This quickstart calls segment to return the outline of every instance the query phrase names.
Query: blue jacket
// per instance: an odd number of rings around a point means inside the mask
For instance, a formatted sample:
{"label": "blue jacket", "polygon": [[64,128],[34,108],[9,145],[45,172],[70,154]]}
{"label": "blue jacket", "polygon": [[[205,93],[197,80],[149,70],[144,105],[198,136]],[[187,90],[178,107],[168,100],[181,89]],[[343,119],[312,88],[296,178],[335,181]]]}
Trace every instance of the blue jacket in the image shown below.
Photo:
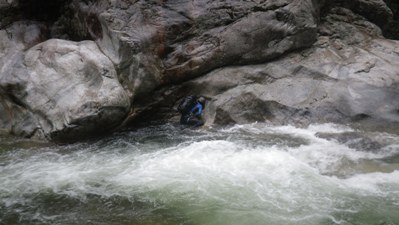
{"label": "blue jacket", "polygon": [[202,104],[201,103],[197,103],[191,110],[190,112],[194,114],[196,116],[200,116],[202,114],[203,108]]}

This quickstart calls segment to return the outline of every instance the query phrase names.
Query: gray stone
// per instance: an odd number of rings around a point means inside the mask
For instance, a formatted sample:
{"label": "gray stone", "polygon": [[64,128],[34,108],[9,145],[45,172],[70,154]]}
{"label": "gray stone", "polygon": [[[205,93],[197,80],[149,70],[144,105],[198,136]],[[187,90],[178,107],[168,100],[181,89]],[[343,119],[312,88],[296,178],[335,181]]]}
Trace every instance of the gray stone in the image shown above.
{"label": "gray stone", "polygon": [[316,135],[321,138],[323,138],[329,140],[335,140],[342,144],[344,144],[351,148],[361,151],[364,151],[377,152],[382,148],[385,146],[377,141],[373,140],[365,135],[360,134],[355,132],[345,132],[343,133],[338,133],[340,134],[332,133],[317,133]]}
{"label": "gray stone", "polygon": [[160,1],[138,1],[130,2],[108,1],[102,0],[95,3],[84,4],[78,0],[74,2],[75,7],[79,9],[80,21],[76,27],[86,28],[86,32],[96,41],[102,50],[113,62],[116,66],[119,74],[119,79],[132,98],[139,98],[146,95],[159,86],[172,82],[177,83],[203,74],[215,68],[233,64],[238,64],[256,63],[271,59],[298,48],[309,47],[316,39],[316,27],[318,5],[309,0],[285,1],[218,1],[202,0],[193,2],[186,0],[164,2]]}
{"label": "gray stone", "polygon": [[177,98],[187,92],[206,96],[210,99],[205,116],[208,125],[215,124],[245,123],[258,121],[276,124],[285,124],[306,125],[313,122],[345,122],[368,118],[384,121],[399,122],[399,66],[398,41],[384,39],[378,27],[368,22],[363,17],[353,14],[350,10],[335,7],[320,26],[321,33],[313,47],[296,53],[287,54],[279,59],[263,64],[249,66],[229,67],[216,70],[203,77],[190,81],[178,88],[169,96]]}
{"label": "gray stone", "polygon": [[[17,104],[23,115],[29,115],[30,124],[28,127],[36,126],[49,139],[56,140],[77,139],[93,133],[103,132],[118,126],[125,117],[129,109],[130,103],[127,95],[117,80],[117,75],[113,65],[109,59],[103,55],[94,42],[90,41],[79,42],[51,39],[31,48],[25,53],[17,52],[15,56],[3,60],[0,81],[0,90],[11,100],[2,104],[6,105],[11,102],[13,106],[8,109],[15,109]],[[12,126],[15,127],[24,121],[15,121]],[[23,132],[24,128],[15,132]],[[11,110],[13,114],[15,110]]]}
{"label": "gray stone", "polygon": [[[146,0],[128,1],[113,1],[108,0],[86,1],[73,0],[65,5],[58,1],[56,5],[65,9],[56,21],[49,20],[54,18],[39,16],[47,22],[13,21],[24,17],[17,1],[3,0],[0,4],[0,12],[13,12],[0,15],[0,128],[22,136],[45,136],[51,139],[63,140],[112,129],[131,120],[156,119],[174,120],[178,114],[172,109],[185,94],[200,94],[208,97],[205,116],[208,125],[219,124],[249,123],[259,121],[275,124],[289,124],[304,125],[315,122],[344,122],[367,118],[399,123],[399,78],[398,74],[399,46],[397,41],[385,39],[382,34],[394,15],[382,0],[329,1],[323,0],[254,0],[244,1],[228,0],[224,1],[198,0],[150,1]],[[77,42],[57,40],[53,37],[71,39]]]}

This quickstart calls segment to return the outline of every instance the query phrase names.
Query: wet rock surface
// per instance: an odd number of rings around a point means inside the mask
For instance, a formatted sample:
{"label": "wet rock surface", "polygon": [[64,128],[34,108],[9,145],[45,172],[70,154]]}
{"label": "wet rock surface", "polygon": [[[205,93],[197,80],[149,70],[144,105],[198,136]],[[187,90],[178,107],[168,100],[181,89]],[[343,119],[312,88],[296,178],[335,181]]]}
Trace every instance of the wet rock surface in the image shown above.
{"label": "wet rock surface", "polygon": [[330,14],[323,18],[318,28],[319,34],[316,42],[310,48],[289,54],[264,64],[246,66],[222,68],[214,71],[200,78],[190,81],[179,87],[169,96],[178,98],[188,91],[209,97],[207,114],[205,116],[209,124],[228,124],[266,121],[275,124],[288,124],[305,125],[316,122],[335,122],[342,123],[372,118],[378,120],[398,123],[399,93],[398,85],[399,81],[397,61],[399,56],[397,52],[399,42],[383,38],[380,28],[346,8],[336,7],[330,10]]}
{"label": "wet rock surface", "polygon": [[[114,67],[110,60],[101,53],[95,43],[91,41],[76,42],[54,39],[49,40],[36,45],[23,52],[18,51],[18,45],[25,47],[28,42],[24,39],[23,44],[7,45],[9,49],[2,68],[3,74],[9,76],[2,76],[0,80],[1,88],[3,92],[2,107],[7,113],[3,115],[4,126],[14,133],[29,137],[35,135],[44,136],[53,140],[60,140],[75,139],[82,135],[104,131],[120,124],[128,112],[130,104],[128,97],[118,81]],[[36,130],[40,132],[35,134]]]}
{"label": "wet rock surface", "polygon": [[361,151],[363,151],[378,152],[383,146],[383,145],[376,141],[371,139],[372,138],[367,137],[355,132],[347,132],[338,134],[326,133],[318,133],[317,135],[318,137],[323,138],[327,140],[334,140],[342,144],[344,144],[351,148]]}
{"label": "wet rock surface", "polygon": [[[399,59],[399,42],[384,38],[383,34],[394,37],[394,30],[389,25],[394,24],[397,18],[395,4],[390,1],[375,0],[337,1],[310,0],[244,1],[175,0],[171,1],[111,1],[107,0],[91,1],[55,1],[42,7],[33,7],[30,1],[0,0],[0,127],[4,131],[27,137],[43,137],[54,140],[61,140],[90,135],[124,125],[154,120],[175,121],[177,113],[174,109],[178,100],[189,93],[208,97],[205,116],[208,125],[261,122],[302,125],[317,122],[345,122],[370,118],[394,123],[399,122],[399,69],[397,63]],[[51,12],[43,17],[43,8]]]}

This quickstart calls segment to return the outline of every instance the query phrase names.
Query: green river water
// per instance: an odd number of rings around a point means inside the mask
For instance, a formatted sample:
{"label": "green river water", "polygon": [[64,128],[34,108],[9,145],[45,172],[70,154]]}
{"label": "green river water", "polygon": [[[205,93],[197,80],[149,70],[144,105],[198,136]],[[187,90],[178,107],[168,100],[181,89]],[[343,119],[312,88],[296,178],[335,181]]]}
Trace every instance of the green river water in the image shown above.
{"label": "green river water", "polygon": [[239,125],[222,129],[208,128],[192,130],[168,124],[117,133],[101,139],[67,145],[49,144],[0,136],[0,225],[23,224],[54,224],[155,225],[270,225],[327,225],[331,224],[354,225],[399,225],[399,128],[373,129],[369,127],[328,124],[317,124],[304,128],[289,126],[268,126],[264,124]]}

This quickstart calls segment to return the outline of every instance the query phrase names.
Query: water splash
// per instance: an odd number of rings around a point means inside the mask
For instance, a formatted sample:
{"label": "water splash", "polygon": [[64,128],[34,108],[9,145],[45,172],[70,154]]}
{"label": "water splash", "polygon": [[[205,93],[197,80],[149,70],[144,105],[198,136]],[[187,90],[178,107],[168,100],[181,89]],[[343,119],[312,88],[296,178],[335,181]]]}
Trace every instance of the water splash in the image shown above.
{"label": "water splash", "polygon": [[[346,126],[331,124],[313,125],[307,128],[298,128],[290,126],[275,127],[262,124],[237,125],[223,130],[210,129],[196,130],[182,129],[169,125],[116,134],[103,140],[64,146],[46,146],[27,149],[19,148],[3,151],[0,156],[0,223],[59,224],[79,224],[90,219],[96,224],[152,224],[345,224],[353,224],[355,220],[362,224],[374,224],[380,221],[395,224],[399,223],[399,219],[395,212],[399,204],[399,191],[398,134],[378,133],[377,138],[383,143],[378,151],[364,151],[352,148],[334,139],[321,138],[320,133],[344,134],[348,132],[366,133]],[[76,220],[70,221],[71,213],[75,216]],[[369,221],[361,219],[366,214]],[[374,209],[375,205],[380,206],[379,210]]]}

